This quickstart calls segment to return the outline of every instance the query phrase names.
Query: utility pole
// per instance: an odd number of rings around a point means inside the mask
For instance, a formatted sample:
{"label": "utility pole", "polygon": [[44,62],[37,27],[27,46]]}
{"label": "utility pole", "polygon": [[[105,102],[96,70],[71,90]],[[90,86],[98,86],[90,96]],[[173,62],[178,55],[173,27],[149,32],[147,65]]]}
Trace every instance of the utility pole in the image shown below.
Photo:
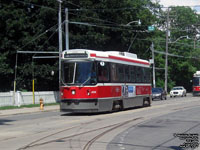
{"label": "utility pole", "polygon": [[69,50],[69,33],[68,20],[68,8],[65,8],[65,27],[66,41],[66,50]]}
{"label": "utility pole", "polygon": [[61,85],[61,60],[62,48],[63,50],[62,45],[62,26],[61,19],[62,21],[61,16],[61,6],[62,0],[58,0],[59,4],[58,19],[59,24],[58,22],[59,33],[58,31],[59,37],[59,89]]}
{"label": "utility pole", "polygon": [[13,106],[15,103],[15,99],[16,87],[16,83],[17,77],[16,79],[17,75],[17,65],[18,57],[18,53],[16,51],[16,56],[15,69],[14,83],[13,97]]}
{"label": "utility pole", "polygon": [[154,45],[152,41],[151,49],[152,53],[153,67],[153,88],[157,87],[156,86],[155,77],[155,65],[154,52]]}
{"label": "utility pole", "polygon": [[168,71],[168,43],[169,29],[169,8],[168,6],[167,13],[167,20],[166,35],[166,54],[165,58],[166,56],[165,61],[165,90],[167,93],[167,85]]}

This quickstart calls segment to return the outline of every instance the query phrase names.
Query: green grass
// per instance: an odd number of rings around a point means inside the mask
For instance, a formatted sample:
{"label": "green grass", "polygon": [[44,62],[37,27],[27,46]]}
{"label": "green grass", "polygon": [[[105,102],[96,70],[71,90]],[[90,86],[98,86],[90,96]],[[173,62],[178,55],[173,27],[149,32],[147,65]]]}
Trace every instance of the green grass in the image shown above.
{"label": "green grass", "polygon": [[[0,107],[0,110],[6,110],[11,109],[15,109],[28,108],[36,107],[40,107],[40,104],[32,104],[28,105],[21,105],[20,107],[16,106],[4,106]],[[49,104],[44,104],[44,106],[58,105],[58,103],[47,103]]]}

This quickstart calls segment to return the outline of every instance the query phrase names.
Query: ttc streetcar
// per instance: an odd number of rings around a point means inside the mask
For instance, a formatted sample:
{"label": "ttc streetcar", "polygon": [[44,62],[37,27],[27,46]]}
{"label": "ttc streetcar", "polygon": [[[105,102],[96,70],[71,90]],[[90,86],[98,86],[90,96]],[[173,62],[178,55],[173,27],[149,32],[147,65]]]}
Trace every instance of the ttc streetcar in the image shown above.
{"label": "ttc streetcar", "polygon": [[193,96],[199,96],[200,94],[200,71],[196,71],[196,72],[193,76]]}
{"label": "ttc streetcar", "polygon": [[126,52],[110,51],[98,51],[82,49],[74,49],[72,50],[67,50],[63,51],[62,55],[61,64],[61,82],[62,84],[60,88],[60,110],[66,112],[89,112],[87,113],[96,112],[104,112],[116,110],[120,110],[133,107],[144,106],[150,106],[152,101],[151,86],[150,64],[147,60],[138,59],[136,54]]}

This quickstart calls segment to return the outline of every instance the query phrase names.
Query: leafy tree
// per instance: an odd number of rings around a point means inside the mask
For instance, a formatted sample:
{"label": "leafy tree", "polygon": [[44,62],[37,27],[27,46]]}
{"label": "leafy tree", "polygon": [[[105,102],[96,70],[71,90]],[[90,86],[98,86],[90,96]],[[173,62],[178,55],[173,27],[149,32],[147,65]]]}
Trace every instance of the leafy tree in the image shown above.
{"label": "leafy tree", "polygon": [[[147,26],[152,24],[156,19],[153,13],[158,13],[157,9],[159,5],[155,4],[148,0],[137,0],[133,1],[127,0],[123,0],[119,2],[115,0],[99,0],[95,1],[89,0],[73,0],[68,1],[63,1],[62,6],[63,14],[62,18],[64,18],[64,8],[69,8],[69,18],[70,22],[81,22],[75,24],[69,23],[70,35],[70,48],[84,48],[98,50],[127,51],[130,46],[130,52],[137,53],[140,57],[148,59],[150,54],[147,50],[152,42],[148,40],[139,40],[149,38],[154,34],[146,32]],[[0,7],[0,23],[0,48],[1,52],[0,61],[0,78],[5,84],[0,84],[0,91],[13,90],[14,72],[17,51],[58,51],[57,22],[58,2],[50,0],[22,0],[16,0],[10,1],[2,0]],[[48,59],[48,60],[41,59],[34,62],[34,66],[38,69],[34,69],[36,86],[36,90],[58,90],[58,61]],[[32,67],[32,55],[28,54],[18,54],[17,83],[17,90],[31,90],[33,68]],[[133,23],[130,27],[125,25],[130,22],[138,20],[140,19],[142,23],[141,27]],[[51,69],[55,71],[55,77],[50,76]]]}

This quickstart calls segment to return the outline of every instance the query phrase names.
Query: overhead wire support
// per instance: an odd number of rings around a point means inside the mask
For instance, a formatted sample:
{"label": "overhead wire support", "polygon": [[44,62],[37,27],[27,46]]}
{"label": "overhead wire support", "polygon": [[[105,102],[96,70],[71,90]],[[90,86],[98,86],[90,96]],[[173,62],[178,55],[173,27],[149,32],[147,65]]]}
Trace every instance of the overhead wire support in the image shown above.
{"label": "overhead wire support", "polygon": [[59,58],[59,56],[34,56],[31,58],[36,59],[45,59],[49,58],[50,59],[55,58]]}
{"label": "overhead wire support", "polygon": [[46,53],[51,54],[59,54],[59,52],[53,51],[17,51],[17,53],[25,53],[29,54],[27,53],[32,54],[48,54]]}

